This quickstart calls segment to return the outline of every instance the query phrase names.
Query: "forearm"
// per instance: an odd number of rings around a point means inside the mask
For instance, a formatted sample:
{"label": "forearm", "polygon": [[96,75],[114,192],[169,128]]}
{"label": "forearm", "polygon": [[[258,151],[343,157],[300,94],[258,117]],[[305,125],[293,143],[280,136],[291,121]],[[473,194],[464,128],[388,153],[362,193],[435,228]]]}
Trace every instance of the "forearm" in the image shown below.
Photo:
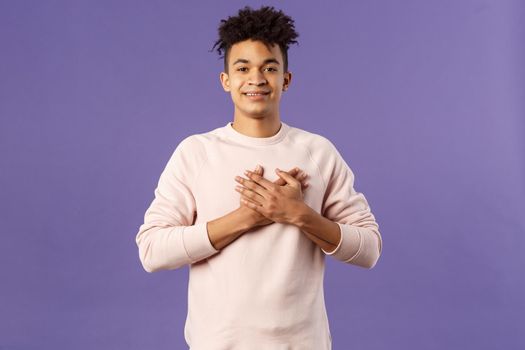
{"label": "forearm", "polygon": [[372,268],[376,263],[381,252],[380,246],[381,246],[379,233],[371,227],[362,227],[337,223],[321,215],[305,204],[298,205],[294,215],[294,219],[293,224],[300,228],[306,235],[306,236],[323,249],[326,254],[331,255],[335,258],[345,262],[367,268]]}
{"label": "forearm", "polygon": [[232,242],[246,231],[257,226],[252,214],[248,208],[239,207],[239,208],[217,219],[189,226],[180,225],[159,227],[152,223],[142,225],[136,239],[139,249],[139,256],[145,270],[151,272],[174,269],[202,260],[214,254]]}
{"label": "forearm", "polygon": [[301,229],[310,240],[326,251],[333,251],[337,246],[341,238],[340,228],[338,224],[322,216],[303,202],[299,202],[296,207],[294,219],[291,223]]}
{"label": "forearm", "polygon": [[206,223],[201,223],[193,225],[170,225],[166,223],[155,222],[154,215],[156,214],[151,213],[145,223],[141,226],[135,240],[139,249],[139,257],[144,268],[147,272],[151,272],[176,269],[186,265],[191,264],[209,257],[218,251],[211,245],[206,230]]}
{"label": "forearm", "polygon": [[215,249],[220,250],[234,241],[245,232],[257,226],[253,218],[252,210],[241,205],[239,208],[219,218],[212,220],[207,223],[207,228],[209,239]]}

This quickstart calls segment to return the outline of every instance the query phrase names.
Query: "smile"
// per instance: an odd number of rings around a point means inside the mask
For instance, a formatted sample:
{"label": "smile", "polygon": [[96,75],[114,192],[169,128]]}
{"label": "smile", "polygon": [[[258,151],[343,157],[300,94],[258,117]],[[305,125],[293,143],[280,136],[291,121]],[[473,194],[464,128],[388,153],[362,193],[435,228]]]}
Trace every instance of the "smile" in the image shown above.
{"label": "smile", "polygon": [[250,96],[261,96],[269,94],[269,92],[265,93],[244,93],[245,95]]}

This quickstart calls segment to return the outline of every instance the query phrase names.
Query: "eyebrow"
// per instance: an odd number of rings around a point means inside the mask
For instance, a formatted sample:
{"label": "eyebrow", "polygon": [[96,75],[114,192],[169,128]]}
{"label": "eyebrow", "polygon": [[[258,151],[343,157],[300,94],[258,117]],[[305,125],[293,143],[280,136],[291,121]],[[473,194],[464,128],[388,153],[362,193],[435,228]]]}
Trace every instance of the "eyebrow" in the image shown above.
{"label": "eyebrow", "polygon": [[[274,58],[269,58],[264,60],[263,64],[272,63],[274,63],[278,65],[280,64],[278,60]],[[239,58],[232,64],[234,65],[240,63],[249,63],[249,60],[241,58]]]}

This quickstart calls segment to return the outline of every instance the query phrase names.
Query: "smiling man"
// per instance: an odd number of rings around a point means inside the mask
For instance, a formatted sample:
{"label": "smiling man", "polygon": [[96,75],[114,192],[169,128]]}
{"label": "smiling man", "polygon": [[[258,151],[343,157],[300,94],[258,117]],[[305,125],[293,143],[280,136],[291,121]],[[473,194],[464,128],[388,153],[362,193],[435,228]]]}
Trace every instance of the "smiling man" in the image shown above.
{"label": "smiling man", "polygon": [[[225,72],[221,72],[220,78],[225,91],[230,92],[235,107],[234,118],[234,127],[240,132],[257,137],[264,137],[265,133],[270,135],[275,134],[280,127],[279,106],[282,92],[286,90],[291,81],[291,72],[284,72],[282,53],[278,45],[270,46],[258,40],[248,39],[231,45],[228,57],[232,57],[232,62],[226,66]],[[261,128],[270,128],[260,136]]]}
{"label": "smiling man", "polygon": [[292,75],[288,68],[288,48],[298,36],[291,18],[271,7],[264,6],[257,10],[245,7],[234,16],[222,21],[219,27],[219,38],[214,46],[220,54],[224,52],[224,70],[220,75],[221,86],[231,96],[234,108],[233,121],[208,132],[188,136],[177,146],[160,177],[153,200],[136,237],[141,263],[147,272],[189,267],[188,310],[184,332],[186,342],[192,350],[261,349],[331,349],[332,341],[324,300],[323,282],[326,255],[348,264],[370,269],[375,266],[381,253],[382,243],[378,225],[365,197],[354,189],[354,174],[335,147],[327,138],[289,125],[281,120],[279,109],[282,95],[290,86]]}

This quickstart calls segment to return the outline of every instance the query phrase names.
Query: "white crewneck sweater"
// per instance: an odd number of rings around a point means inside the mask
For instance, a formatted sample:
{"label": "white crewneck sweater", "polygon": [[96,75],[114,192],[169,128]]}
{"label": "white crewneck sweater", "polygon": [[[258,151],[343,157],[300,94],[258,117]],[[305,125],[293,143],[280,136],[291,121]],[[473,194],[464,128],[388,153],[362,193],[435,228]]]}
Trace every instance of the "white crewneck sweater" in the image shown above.
{"label": "white crewneck sweater", "polygon": [[[259,138],[247,136],[234,129],[230,123],[205,133],[188,136],[177,146],[160,177],[153,201],[147,210],[136,237],[141,262],[146,272],[169,270],[189,266],[188,310],[184,332],[185,339],[192,350],[296,349],[331,350],[331,337],[324,299],[323,281],[326,254],[342,262],[372,269],[381,254],[382,242],[378,225],[363,194],[354,190],[354,174],[335,147],[327,138],[289,125],[281,121],[281,127],[274,136]],[[219,252],[210,244],[206,223],[239,208],[241,195],[235,191],[235,175],[242,176],[245,170],[253,170],[258,163],[264,168],[264,177],[273,182],[278,178],[274,168],[287,170],[297,166],[309,175],[309,187],[303,191],[304,202],[317,212],[338,224],[341,231],[341,239],[336,249],[329,254],[315,244],[295,225],[274,223],[247,231]]]}

